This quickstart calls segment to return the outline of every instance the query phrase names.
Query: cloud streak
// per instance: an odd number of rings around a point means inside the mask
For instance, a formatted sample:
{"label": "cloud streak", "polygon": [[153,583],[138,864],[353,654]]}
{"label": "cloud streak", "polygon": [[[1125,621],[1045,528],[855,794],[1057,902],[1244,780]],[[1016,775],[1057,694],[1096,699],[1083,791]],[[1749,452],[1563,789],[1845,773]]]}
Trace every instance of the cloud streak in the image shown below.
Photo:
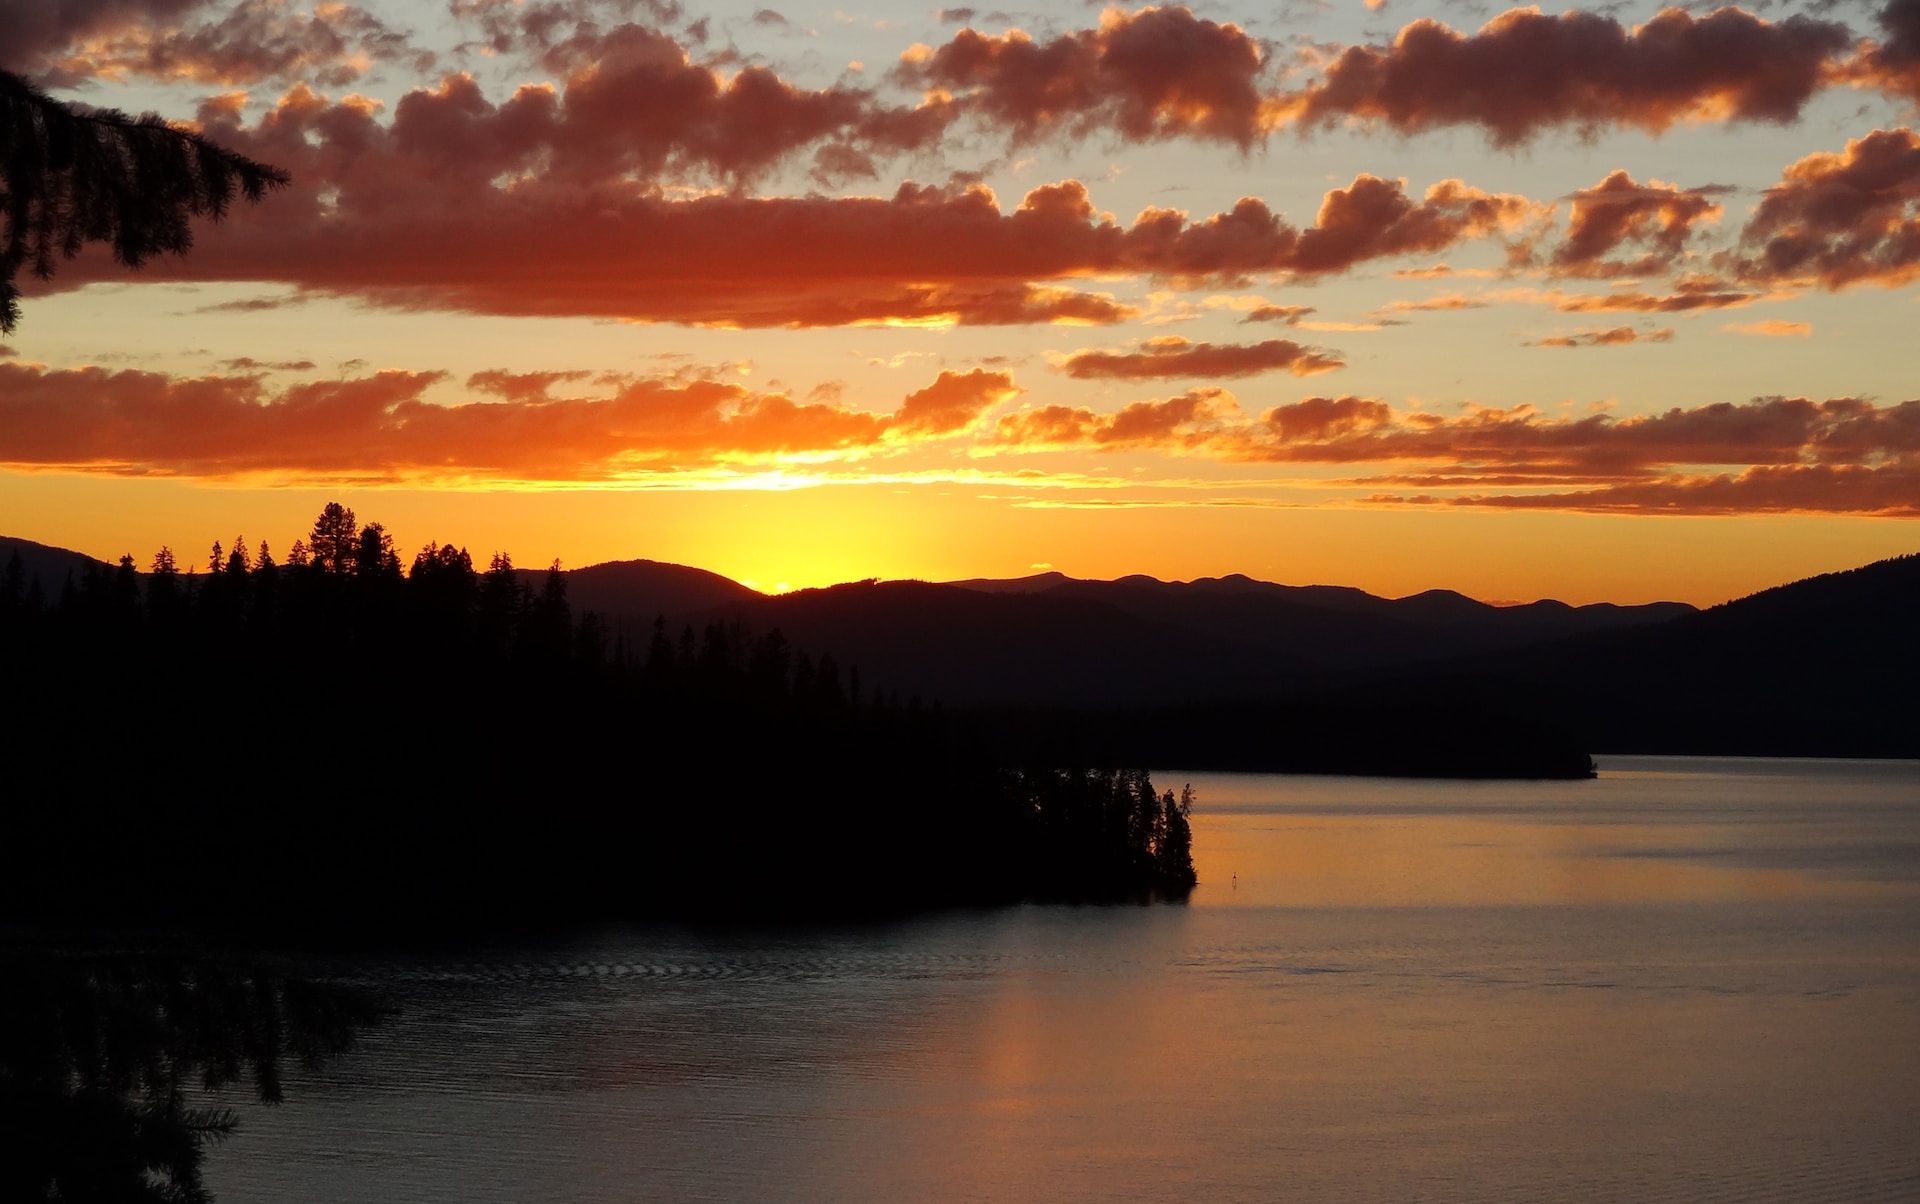
{"label": "cloud streak", "polygon": [[1724,332],[1751,336],[1770,337],[1810,337],[1814,330],[1810,323],[1769,319],[1746,323],[1724,323],[1719,329]]}
{"label": "cloud streak", "polygon": [[[355,378],[269,385],[269,370],[310,370],[310,365],[235,362],[233,373],[188,378],[140,370],[61,369],[0,355],[0,462],[10,469],[295,484],[317,483],[677,487],[707,482],[792,488],[788,471],[849,483],[905,481],[916,473],[867,466],[933,444],[989,458],[1044,452],[1130,453],[1289,469],[1269,486],[1290,491],[1304,486],[1371,505],[1716,514],[1810,512],[1920,517],[1920,400],[1882,406],[1860,399],[1761,398],[1637,416],[1554,417],[1531,407],[1471,407],[1446,416],[1356,396],[1316,396],[1250,413],[1224,387],[1204,386],[1106,411],[1058,403],[1002,412],[1024,392],[1008,373],[992,370],[945,371],[886,413],[844,404],[830,392],[808,401],[711,378],[618,377],[574,371],[474,373],[460,390],[441,372],[385,371]],[[980,478],[1068,487],[1062,475],[982,468]],[[1354,479],[1310,480],[1298,474],[1343,465],[1378,470]]]}
{"label": "cloud streak", "polygon": [[1627,325],[1605,329],[1580,331],[1571,334],[1544,337],[1525,344],[1532,347],[1570,349],[1574,348],[1620,346],[1643,342],[1654,343],[1671,342],[1677,332],[1671,328],[1641,330]]}
{"label": "cloud streak", "polygon": [[186,378],[136,370],[59,369],[9,358],[0,362],[0,461],[11,467],[121,476],[169,476],[208,479],[263,477],[282,482],[353,480],[365,482],[591,482],[706,468],[857,457],[960,433],[1019,391],[1008,374],[988,371],[945,372],[888,415],[831,403],[804,403],[730,382],[641,378],[605,381],[586,396],[554,396],[555,388],[579,384],[586,372],[477,373],[467,381],[469,393],[494,397],[442,405],[427,396],[446,374],[389,370],[354,379],[306,382],[270,390],[261,372]]}
{"label": "cloud streak", "polygon": [[1191,341],[1175,335],[1147,340],[1130,351],[1086,350],[1064,357],[1059,368],[1074,379],[1132,381],[1177,378],[1200,379],[1234,379],[1283,370],[1297,376],[1309,376],[1343,368],[1345,363],[1333,354],[1279,338],[1252,344],[1216,344]]}
{"label": "cloud streak", "polygon": [[1754,467],[1737,474],[1679,476],[1572,491],[1519,494],[1473,494],[1449,497],[1426,495],[1375,495],[1367,499],[1372,504],[1649,515],[1731,516],[1759,514],[1824,514],[1911,518],[1920,517],[1920,469],[1905,464],[1874,467],[1810,465]]}
{"label": "cloud streak", "polygon": [[[1160,401],[1136,402],[1111,415],[1058,405],[1005,415],[993,429],[993,445],[1006,451],[1144,451],[1238,463],[1383,466],[1393,472],[1338,483],[1345,486],[1419,485],[1429,493],[1367,493],[1366,504],[1705,514],[1812,512],[1920,517],[1920,400],[1882,407],[1859,399],[1760,398],[1629,417],[1598,413],[1576,418],[1552,417],[1532,407],[1469,407],[1457,416],[1399,411],[1379,400],[1352,396],[1310,398],[1247,416],[1229,392],[1206,388]],[[1522,487],[1525,493],[1480,493],[1488,485]]]}

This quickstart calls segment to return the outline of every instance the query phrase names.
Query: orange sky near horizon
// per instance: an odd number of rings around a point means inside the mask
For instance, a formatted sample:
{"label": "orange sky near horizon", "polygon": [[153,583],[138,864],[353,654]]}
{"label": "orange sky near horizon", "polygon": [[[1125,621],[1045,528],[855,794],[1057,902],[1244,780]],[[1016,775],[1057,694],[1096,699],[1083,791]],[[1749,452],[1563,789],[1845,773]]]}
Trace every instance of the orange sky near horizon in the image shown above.
{"label": "orange sky near horizon", "polygon": [[292,173],[295,183],[136,274],[89,251],[27,289],[22,326],[0,340],[0,533],[144,563],[165,543],[187,564],[238,534],[284,551],[333,498],[388,526],[406,552],[436,540],[533,566],[643,557],[699,566],[770,591],[873,578],[1224,576],[1357,586],[1390,597],[1443,587],[1490,601],[1717,601],[1920,548],[1920,404],[1906,350],[1920,297],[1920,0],[1838,8],[1810,0],[1696,13],[1651,5],[1468,15],[1438,0],[1308,7],[1043,4],[1014,16],[960,9],[853,14],[824,3],[679,5],[611,0],[239,4],[238,0],[104,0],[0,28],[0,68],[28,74],[63,100],[162,112]]}
{"label": "orange sky near horizon", "polygon": [[1677,601],[1709,606],[1782,583],[1915,551],[1908,525],[1897,520],[1847,520],[1791,515],[1729,523],[1720,518],[1539,514],[1496,515],[1319,508],[1261,510],[1228,527],[1191,508],[1120,512],[1017,508],[957,492],[844,485],[779,494],[778,506],[751,492],[643,493],[360,490],[239,490],[173,482],[84,482],[67,504],[39,511],[49,480],[28,492],[16,475],[0,475],[0,513],[28,515],[22,535],[108,560],[130,553],[144,566],[160,545],[172,546],[183,565],[203,563],[209,543],[267,539],[280,559],[330,499],[346,502],[362,521],[382,521],[408,553],[431,540],[467,546],[480,560],[504,550],[522,567],[542,567],[557,558],[568,568],[639,557],[706,568],[766,592],[823,586],[870,577],[935,580],[1021,576],[1049,570],[1100,580],[1142,571],[1169,581],[1238,573],[1283,583],[1353,585],[1390,598],[1442,587],[1495,603],[1555,598],[1571,603]]}

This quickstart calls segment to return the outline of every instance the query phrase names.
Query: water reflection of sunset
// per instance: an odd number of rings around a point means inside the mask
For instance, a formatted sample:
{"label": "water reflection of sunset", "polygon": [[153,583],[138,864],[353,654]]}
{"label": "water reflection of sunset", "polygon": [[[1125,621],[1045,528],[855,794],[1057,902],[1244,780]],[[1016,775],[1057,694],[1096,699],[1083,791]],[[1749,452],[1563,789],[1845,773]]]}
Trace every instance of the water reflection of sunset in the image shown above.
{"label": "water reflection of sunset", "polygon": [[[1462,783],[1202,774],[1169,776],[1167,780],[1193,780],[1202,800],[1194,815],[1198,906],[1441,906],[1761,900],[1807,896],[1854,897],[1911,892],[1916,884],[1867,866],[1853,876],[1825,872],[1825,849],[1849,852],[1862,816],[1836,800],[1834,816],[1823,826],[1777,805],[1786,799],[1776,783],[1746,783],[1699,774],[1706,764],[1650,759],[1607,772],[1597,781],[1564,783]],[[1671,805],[1655,809],[1620,804],[1646,781],[1659,781],[1671,793]],[[1888,825],[1900,817],[1871,811],[1864,818]]]}
{"label": "water reflection of sunset", "polygon": [[1623,833],[1613,826],[1533,824],[1443,817],[1383,819],[1359,817],[1212,817],[1196,812],[1196,866],[1202,882],[1195,905],[1310,906],[1431,906],[1757,899],[1875,890],[1856,883],[1832,883],[1795,871],[1713,866],[1665,856],[1635,856],[1635,847],[1683,833]]}

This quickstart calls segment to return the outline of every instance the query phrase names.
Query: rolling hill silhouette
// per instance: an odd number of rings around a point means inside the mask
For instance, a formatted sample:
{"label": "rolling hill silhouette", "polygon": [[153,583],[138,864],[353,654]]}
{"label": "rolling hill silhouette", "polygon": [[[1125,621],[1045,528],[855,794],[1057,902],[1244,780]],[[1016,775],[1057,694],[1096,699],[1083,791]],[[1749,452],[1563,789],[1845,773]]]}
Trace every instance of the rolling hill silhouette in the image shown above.
{"label": "rolling hill silhouette", "polygon": [[1581,732],[1595,751],[1894,756],[1920,758],[1920,631],[1920,555],[1908,555],[1776,587],[1655,626],[1599,633],[1453,663],[1429,674],[1386,682],[1383,689],[1446,690],[1461,698],[1525,695]]}
{"label": "rolling hill silhouette", "polygon": [[[657,617],[680,619],[763,597],[757,591],[714,572],[691,567],[644,559],[602,563],[566,572],[569,599],[577,609],[594,612],[618,624],[628,638],[643,637]],[[522,579],[537,588],[547,570],[521,570]]]}
{"label": "rolling hill silhouette", "polygon": [[4,566],[16,553],[20,558],[24,575],[23,581],[26,586],[37,580],[46,599],[50,602],[57,599],[69,576],[76,581],[82,579],[90,568],[98,570],[109,568],[105,563],[84,554],[15,537],[0,536],[0,566]]}

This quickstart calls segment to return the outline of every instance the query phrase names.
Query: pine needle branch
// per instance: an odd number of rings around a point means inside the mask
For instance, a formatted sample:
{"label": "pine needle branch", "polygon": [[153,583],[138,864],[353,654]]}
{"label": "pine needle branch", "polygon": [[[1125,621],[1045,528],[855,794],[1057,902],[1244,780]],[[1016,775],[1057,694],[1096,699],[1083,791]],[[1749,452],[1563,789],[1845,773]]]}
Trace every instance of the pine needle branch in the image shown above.
{"label": "pine needle branch", "polygon": [[191,219],[221,220],[237,195],[252,204],[291,180],[285,172],[219,146],[198,133],[149,113],[135,118],[115,109],[77,111],[15,75],[0,71],[0,333],[12,333],[20,319],[18,277],[23,269],[42,280],[52,277],[60,260],[73,258],[89,243],[110,243],[116,261],[135,270],[155,255],[184,253],[193,245]]}

